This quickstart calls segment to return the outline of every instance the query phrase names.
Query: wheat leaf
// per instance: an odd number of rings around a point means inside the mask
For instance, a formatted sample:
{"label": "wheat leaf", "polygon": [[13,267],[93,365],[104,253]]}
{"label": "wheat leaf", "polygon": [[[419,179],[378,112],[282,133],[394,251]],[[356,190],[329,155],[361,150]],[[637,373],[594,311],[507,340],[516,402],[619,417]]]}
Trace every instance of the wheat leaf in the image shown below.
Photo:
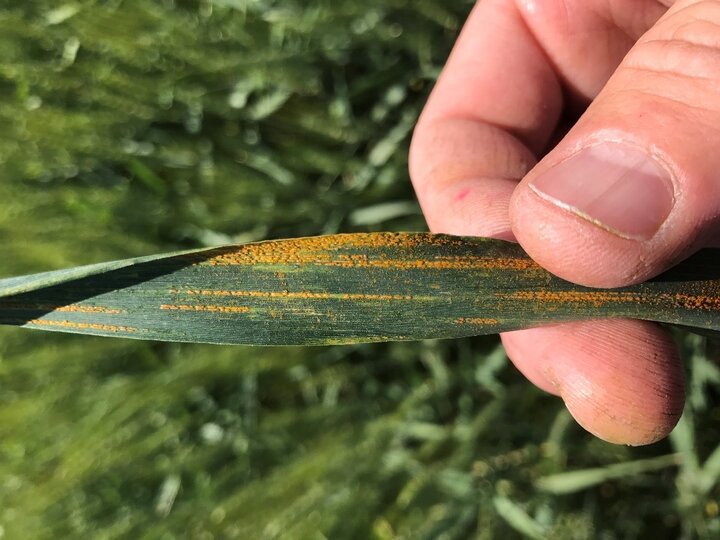
{"label": "wheat leaf", "polygon": [[618,317],[636,318],[720,331],[720,250],[704,250],[665,274],[649,282],[614,290],[590,289],[566,282],[541,269],[515,244],[495,240],[416,233],[373,233],[336,235],[262,242],[160,255],[0,280],[0,323],[38,329],[153,340],[260,345],[323,344],[464,337],[568,321]]}

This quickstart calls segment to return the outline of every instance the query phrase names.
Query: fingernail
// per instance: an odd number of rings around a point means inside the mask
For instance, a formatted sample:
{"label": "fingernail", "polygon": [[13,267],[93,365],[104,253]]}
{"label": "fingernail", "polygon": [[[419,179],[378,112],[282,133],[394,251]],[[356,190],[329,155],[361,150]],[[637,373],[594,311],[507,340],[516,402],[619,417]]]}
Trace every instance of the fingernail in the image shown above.
{"label": "fingernail", "polygon": [[606,142],[584,148],[531,181],[530,186],[537,195],[567,211],[571,212],[618,236],[635,239],[646,240],[654,235],[669,215],[674,203],[673,186],[670,174],[665,168],[643,151],[627,145]]}

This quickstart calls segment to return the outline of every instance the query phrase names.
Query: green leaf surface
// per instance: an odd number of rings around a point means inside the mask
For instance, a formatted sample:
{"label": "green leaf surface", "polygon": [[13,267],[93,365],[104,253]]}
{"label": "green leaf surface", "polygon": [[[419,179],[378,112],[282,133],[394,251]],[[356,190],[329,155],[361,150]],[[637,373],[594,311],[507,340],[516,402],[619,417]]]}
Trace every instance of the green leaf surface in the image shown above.
{"label": "green leaf surface", "polygon": [[371,233],[334,235],[262,242],[160,255],[0,280],[0,323],[49,330],[154,340],[232,344],[274,345],[325,344],[463,337],[570,321],[617,317],[637,318],[710,330],[720,330],[720,251],[704,250],[656,279],[633,286],[610,290],[581,287],[557,278],[534,263],[518,245],[496,240],[417,233]]}

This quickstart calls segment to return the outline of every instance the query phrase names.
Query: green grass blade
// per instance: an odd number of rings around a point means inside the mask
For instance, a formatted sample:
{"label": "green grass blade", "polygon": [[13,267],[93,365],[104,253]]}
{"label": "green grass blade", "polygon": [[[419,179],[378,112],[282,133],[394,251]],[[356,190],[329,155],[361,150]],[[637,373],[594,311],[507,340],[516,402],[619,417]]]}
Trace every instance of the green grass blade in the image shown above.
{"label": "green grass blade", "polygon": [[586,469],[560,473],[539,478],[536,482],[537,488],[548,493],[559,494],[569,494],[584,490],[602,483],[644,473],[651,472],[679,465],[681,461],[681,454],[671,454],[647,459],[615,464],[604,467]]}
{"label": "green grass blade", "polygon": [[712,488],[717,484],[720,477],[720,446],[719,444],[708,457],[702,467],[702,474],[699,479],[699,483],[701,487],[701,491],[704,493],[709,493]]}
{"label": "green grass blade", "polygon": [[323,344],[464,337],[567,321],[614,317],[631,317],[713,330],[720,330],[720,251],[705,250],[659,278],[634,286],[611,290],[590,289],[566,282],[541,269],[515,244],[494,240],[416,233],[371,233],[338,235],[274,241],[174,253],[0,280],[0,323],[41,329],[153,340],[264,345]]}
{"label": "green grass blade", "polygon": [[514,529],[527,538],[535,540],[543,540],[548,537],[544,533],[543,527],[529,515],[516,503],[506,497],[498,496],[493,499],[494,506],[499,516]]}

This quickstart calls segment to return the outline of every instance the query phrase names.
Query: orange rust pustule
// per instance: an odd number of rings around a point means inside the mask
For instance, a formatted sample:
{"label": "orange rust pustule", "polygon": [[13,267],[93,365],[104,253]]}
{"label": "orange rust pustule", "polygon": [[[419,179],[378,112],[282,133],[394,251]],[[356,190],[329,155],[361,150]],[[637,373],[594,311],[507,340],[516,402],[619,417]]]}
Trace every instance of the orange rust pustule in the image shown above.
{"label": "orange rust pustule", "polygon": [[511,293],[496,293],[496,297],[543,303],[568,304],[586,304],[595,307],[599,307],[611,303],[616,303],[635,302],[642,301],[643,295],[634,292],[616,291],[563,291],[540,290],[536,291],[519,291]]}
{"label": "orange rust pustule", "polygon": [[[331,253],[348,249],[396,247],[408,249],[423,245],[451,245],[457,241],[446,240],[429,235],[418,234],[388,233],[360,234],[344,234],[281,240],[242,245],[220,254],[204,261],[208,264],[255,264],[259,262],[277,263],[308,262],[317,259],[323,260],[330,257]],[[190,256],[195,258],[194,254]]]}
{"label": "orange rust pustule", "polygon": [[27,304],[3,303],[1,308],[12,310],[30,310],[51,311],[64,312],[87,313],[118,314],[124,313],[119,309],[108,308],[99,306],[88,306],[70,305],[57,307],[57,306],[49,304]]}
{"label": "orange rust pustule", "polygon": [[[468,255],[446,256],[428,256],[412,258],[417,252],[416,248],[447,246],[465,246],[463,240],[458,238],[426,234],[388,233],[362,233],[358,234],[335,235],[263,242],[223,249],[219,254],[208,258],[200,258],[195,254],[189,256],[196,260],[195,265],[228,266],[242,265],[251,266],[262,264],[273,265],[312,265],[354,268],[422,269],[486,269],[533,270],[541,268],[529,258],[497,258]],[[400,248],[407,257],[394,257],[381,251],[386,248]],[[354,249],[367,249],[370,253],[346,253]]]}
{"label": "orange rust pustule", "polygon": [[366,268],[399,269],[403,270],[416,269],[461,270],[532,270],[539,269],[538,265],[529,259],[507,258],[484,258],[468,256],[444,257],[421,259],[400,259],[357,257],[342,255],[335,260],[321,263],[330,266],[338,266],[350,268]]}
{"label": "orange rust pustule", "polygon": [[639,303],[649,305],[666,305],[684,309],[714,311],[720,310],[720,297],[709,295],[686,293],[675,293],[645,294],[636,292],[620,291],[551,291],[519,291],[512,293],[495,293],[497,297],[551,304],[586,304],[597,308],[610,303]]}
{"label": "orange rust pustule", "polygon": [[455,320],[455,323],[459,324],[476,325],[483,326],[492,325],[496,325],[500,322],[498,319],[490,318],[468,317],[462,317]]}
{"label": "orange rust pustule", "polygon": [[672,295],[668,295],[678,306],[689,309],[697,309],[711,311],[720,310],[720,298],[716,295],[693,294],[681,293],[676,293]]}
{"label": "orange rust pustule", "polygon": [[93,330],[113,332],[135,332],[139,330],[134,327],[91,323],[84,323],[65,320],[32,319],[26,323],[41,326],[52,326],[72,329]]}
{"label": "orange rust pustule", "polygon": [[292,254],[272,252],[267,254],[235,252],[220,255],[201,263],[216,266],[232,266],[243,265],[254,266],[259,264],[276,265],[290,265],[301,266],[306,265],[351,268],[368,268],[408,270],[413,269],[462,270],[513,270],[517,271],[540,270],[539,266],[529,259],[519,258],[495,258],[466,256],[408,259],[397,259],[379,256],[339,254],[335,256],[326,252],[299,252]]}
{"label": "orange rust pustule", "polygon": [[173,290],[170,292],[177,293],[181,292],[191,296],[201,295],[205,296],[232,297],[278,298],[279,299],[323,299],[391,301],[392,300],[411,300],[415,299],[412,295],[390,294],[346,293],[331,293],[307,291],[251,291],[229,290],[188,289],[183,291]]}
{"label": "orange rust pustule", "polygon": [[71,305],[63,306],[55,309],[55,311],[64,312],[92,313],[113,314],[119,314],[123,313],[123,310],[98,306],[89,306]]}
{"label": "orange rust pustule", "polygon": [[250,312],[250,308],[246,306],[231,306],[209,305],[170,304],[162,304],[159,309],[164,310],[188,311],[211,312],[236,313],[246,313]]}

